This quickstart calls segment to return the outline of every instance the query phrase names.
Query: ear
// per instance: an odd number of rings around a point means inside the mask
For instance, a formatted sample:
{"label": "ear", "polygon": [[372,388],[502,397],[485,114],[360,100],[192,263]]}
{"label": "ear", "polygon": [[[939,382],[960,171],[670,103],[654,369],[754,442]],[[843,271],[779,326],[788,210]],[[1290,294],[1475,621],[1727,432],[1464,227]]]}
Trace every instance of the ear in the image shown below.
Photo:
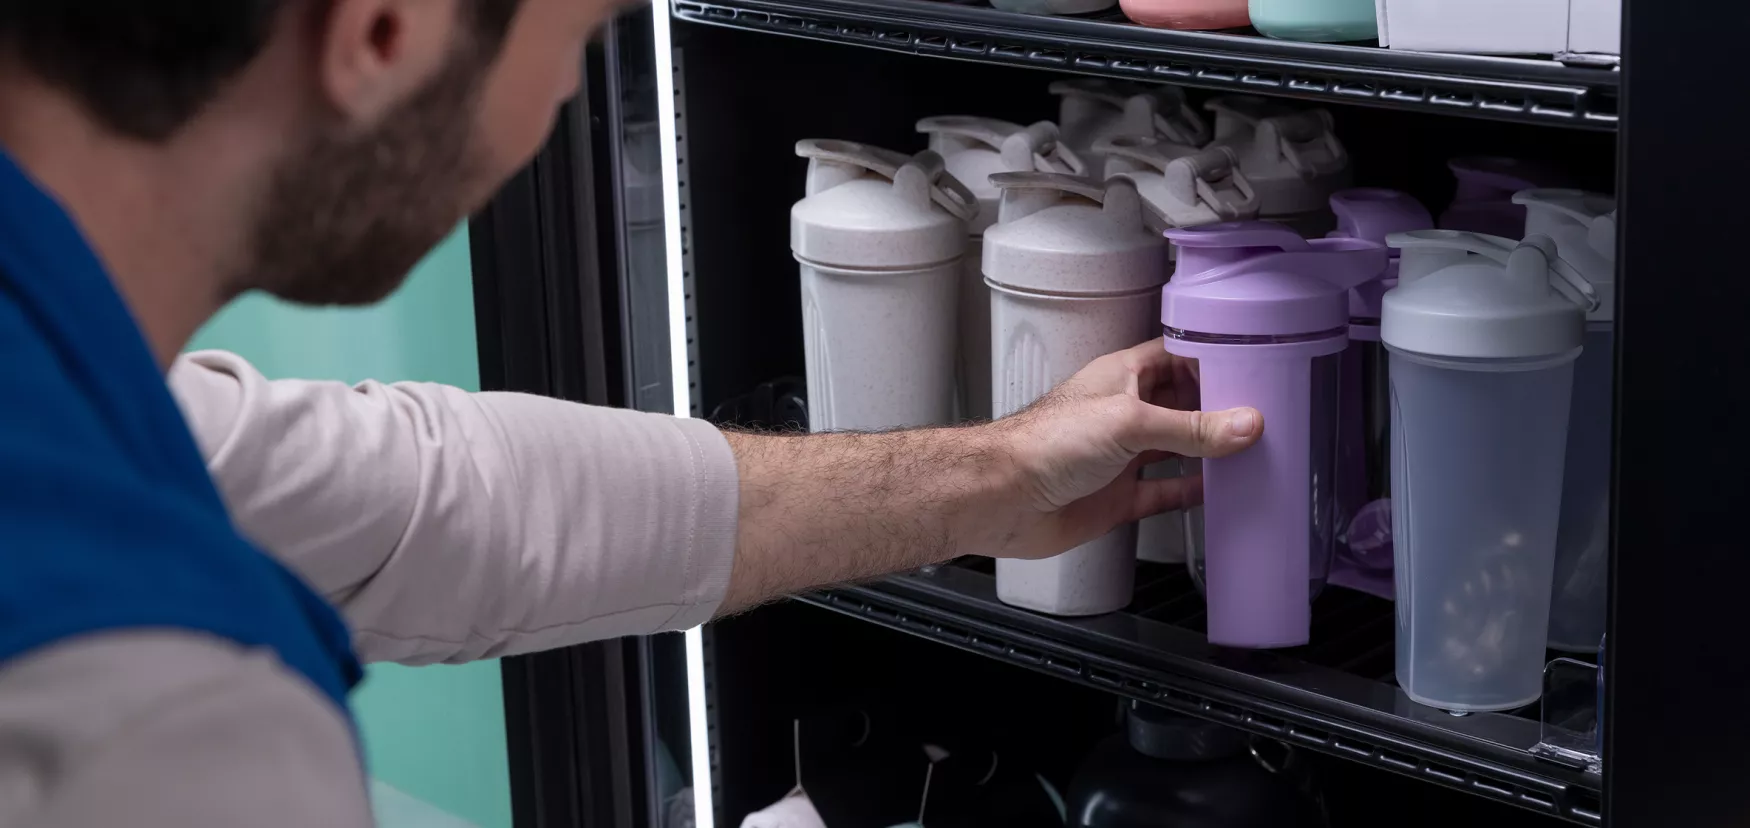
{"label": "ear", "polygon": [[468,36],[458,18],[458,2],[473,2],[477,0],[329,0],[327,13],[319,19],[316,43],[320,89],[327,104],[348,122],[361,126],[374,124],[419,90],[446,64],[458,37]]}

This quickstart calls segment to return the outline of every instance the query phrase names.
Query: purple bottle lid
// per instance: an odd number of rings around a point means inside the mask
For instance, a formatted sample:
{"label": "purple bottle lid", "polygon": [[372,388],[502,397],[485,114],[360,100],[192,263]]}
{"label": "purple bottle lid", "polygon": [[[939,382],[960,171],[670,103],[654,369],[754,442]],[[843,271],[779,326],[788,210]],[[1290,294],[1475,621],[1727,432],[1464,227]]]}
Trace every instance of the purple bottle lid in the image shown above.
{"label": "purple bottle lid", "polygon": [[[1435,223],[1427,209],[1415,198],[1403,192],[1381,188],[1352,188],[1332,194],[1330,205],[1338,220],[1338,228],[1327,236],[1334,238],[1354,238],[1383,244],[1390,233],[1432,229]],[[1396,284],[1398,250],[1389,250],[1391,263],[1378,279],[1368,281],[1350,291],[1350,316],[1362,324],[1376,327],[1381,314],[1384,293]],[[1370,338],[1378,339],[1376,330]]]}
{"label": "purple bottle lid", "polygon": [[1553,186],[1554,173],[1544,165],[1516,158],[1492,156],[1464,156],[1448,160],[1448,166],[1457,180],[1457,190],[1453,202],[1484,201],[1510,201],[1512,194],[1520,190],[1543,186]]}
{"label": "purple bottle lid", "polygon": [[1512,194],[1524,189],[1558,186],[1560,177],[1544,165],[1520,159],[1486,156],[1452,158],[1447,165],[1456,178],[1457,188],[1452,204],[1440,215],[1438,228],[1483,233],[1517,240],[1524,237],[1525,207],[1511,203]]}
{"label": "purple bottle lid", "polygon": [[1281,224],[1259,221],[1241,221],[1167,230],[1165,235],[1179,248],[1175,275],[1163,290],[1162,322],[1170,329],[1225,336],[1278,336],[1320,333],[1345,328],[1349,319],[1347,291],[1378,276],[1385,271],[1389,257],[1384,245],[1361,239],[1335,238],[1307,240]]}

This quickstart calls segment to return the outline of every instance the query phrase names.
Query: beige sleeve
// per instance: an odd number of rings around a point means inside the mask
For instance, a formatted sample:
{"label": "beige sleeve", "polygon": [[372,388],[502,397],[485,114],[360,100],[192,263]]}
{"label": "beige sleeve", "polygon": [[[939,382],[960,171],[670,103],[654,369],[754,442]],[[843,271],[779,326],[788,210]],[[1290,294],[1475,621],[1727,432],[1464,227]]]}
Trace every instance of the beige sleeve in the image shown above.
{"label": "beige sleeve", "polygon": [[709,423],[505,393],[469,393],[443,385],[268,380],[237,355],[210,351],[183,356],[170,372],[170,382],[238,526],[337,604],[351,623],[361,659],[416,664],[493,657],[612,637],[693,627],[710,619],[725,594],[734,553],[738,491],[735,460],[723,436]]}
{"label": "beige sleeve", "polygon": [[210,636],[177,631],[135,630],[71,639],[0,667],[0,825],[23,828],[250,826],[254,828],[366,828],[372,821],[356,745],[342,713],[307,681],[288,670],[268,651],[248,650]]}

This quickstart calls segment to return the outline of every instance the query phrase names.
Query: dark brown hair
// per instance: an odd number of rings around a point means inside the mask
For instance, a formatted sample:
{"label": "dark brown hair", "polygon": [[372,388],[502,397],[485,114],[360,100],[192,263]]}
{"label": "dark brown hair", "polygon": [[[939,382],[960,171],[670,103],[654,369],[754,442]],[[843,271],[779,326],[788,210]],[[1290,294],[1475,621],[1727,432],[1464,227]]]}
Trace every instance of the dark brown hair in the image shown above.
{"label": "dark brown hair", "polygon": [[[176,132],[262,51],[281,15],[294,5],[328,0],[0,0],[0,46],[14,58],[16,65],[68,90],[100,121],[118,133],[147,141],[162,141]],[[522,0],[460,0],[477,38],[474,47],[495,56]]]}

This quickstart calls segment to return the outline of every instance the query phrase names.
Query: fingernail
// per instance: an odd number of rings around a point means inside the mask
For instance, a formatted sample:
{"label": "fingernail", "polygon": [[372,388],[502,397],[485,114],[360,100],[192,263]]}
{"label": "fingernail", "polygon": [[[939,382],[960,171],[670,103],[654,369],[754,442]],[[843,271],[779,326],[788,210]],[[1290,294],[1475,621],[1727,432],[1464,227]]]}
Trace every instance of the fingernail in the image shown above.
{"label": "fingernail", "polygon": [[1257,416],[1254,411],[1247,409],[1236,412],[1229,417],[1229,428],[1232,435],[1239,437],[1248,437],[1255,431]]}

